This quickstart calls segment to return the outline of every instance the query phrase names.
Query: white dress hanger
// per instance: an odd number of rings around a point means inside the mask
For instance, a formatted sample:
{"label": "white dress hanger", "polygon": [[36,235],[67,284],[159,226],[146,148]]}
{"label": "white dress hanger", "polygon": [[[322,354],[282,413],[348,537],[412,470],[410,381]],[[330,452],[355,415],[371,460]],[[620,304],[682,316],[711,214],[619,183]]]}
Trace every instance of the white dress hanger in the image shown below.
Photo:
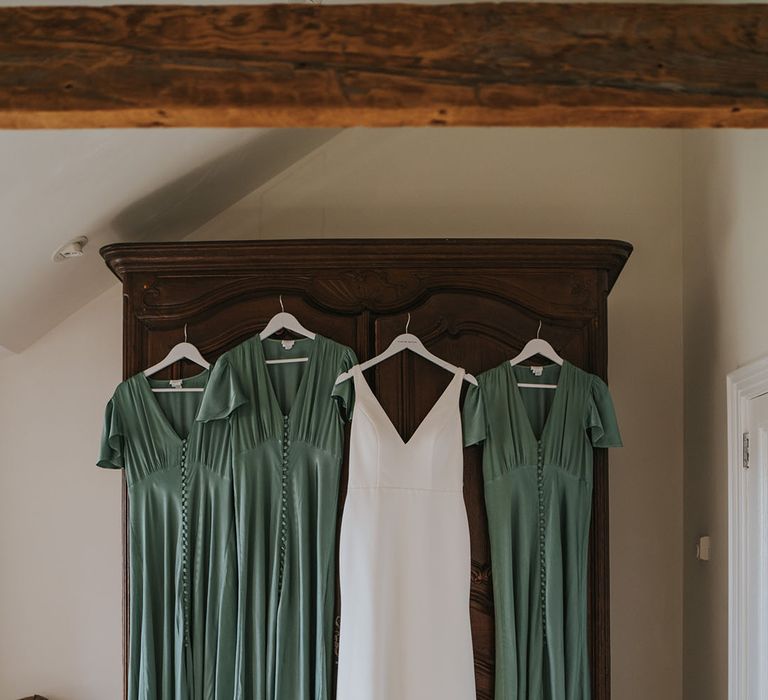
{"label": "white dress hanger", "polygon": [[[210,363],[204,358],[196,346],[188,342],[187,335],[187,323],[184,326],[184,341],[175,345],[164,358],[154,365],[144,370],[143,374],[147,377],[181,360],[188,360],[206,369],[210,368]],[[178,380],[168,380],[174,385],[166,388],[156,387],[152,388],[152,392],[175,392],[179,391],[188,392],[201,392],[204,388],[186,388],[182,386],[183,379]]]}
{"label": "white dress hanger", "polygon": [[[305,328],[294,315],[286,312],[283,305],[282,294],[279,297],[281,311],[271,318],[266,327],[260,332],[259,337],[262,341],[281,330],[287,330],[310,339],[315,339],[316,335],[315,333]],[[298,357],[300,358],[279,359],[265,360],[266,364],[281,364],[307,362],[308,357]]]}
{"label": "white dress hanger", "polygon": [[[398,335],[386,349],[378,355],[359,365],[361,372],[404,350],[409,350],[426,359],[438,366],[454,373],[459,368],[433,354],[426,348],[418,337],[408,332],[411,315],[409,312],[406,324],[405,333]],[[335,381],[337,385],[347,380],[353,375],[348,371],[339,375]],[[466,373],[463,378],[471,384],[477,385],[477,380],[473,375]]]}
{"label": "white dress hanger", "polygon": [[[536,338],[529,341],[524,347],[520,353],[509,361],[510,365],[514,366],[534,356],[539,355],[546,358],[559,365],[563,365],[563,358],[559,356],[551,344],[540,338],[540,333],[542,325],[542,321],[539,321]],[[518,387],[531,388],[538,388],[557,389],[557,384],[517,383]]]}

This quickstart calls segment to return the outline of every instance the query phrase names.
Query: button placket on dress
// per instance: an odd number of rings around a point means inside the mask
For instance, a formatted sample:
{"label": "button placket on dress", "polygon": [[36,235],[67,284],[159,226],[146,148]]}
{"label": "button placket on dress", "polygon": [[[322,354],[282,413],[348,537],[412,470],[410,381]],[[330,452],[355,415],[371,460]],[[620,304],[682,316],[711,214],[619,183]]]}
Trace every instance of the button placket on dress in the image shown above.
{"label": "button placket on dress", "polygon": [[282,451],[281,482],[280,536],[280,549],[279,570],[278,589],[281,590],[283,581],[287,544],[287,492],[288,470],[288,460],[290,439],[289,436],[289,419],[287,415],[283,415]]}
{"label": "button placket on dress", "polygon": [[182,520],[181,524],[182,540],[182,594],[184,641],[185,646],[190,646],[189,618],[189,557],[188,534],[188,517],[187,502],[188,482],[187,459],[187,439],[182,440],[182,447],[180,464],[181,480],[181,502]]}
{"label": "button placket on dress", "polygon": [[538,504],[539,546],[540,592],[539,590],[543,636],[546,641],[546,576],[545,543],[546,528],[543,483],[543,447],[541,439],[537,440],[537,482]]}

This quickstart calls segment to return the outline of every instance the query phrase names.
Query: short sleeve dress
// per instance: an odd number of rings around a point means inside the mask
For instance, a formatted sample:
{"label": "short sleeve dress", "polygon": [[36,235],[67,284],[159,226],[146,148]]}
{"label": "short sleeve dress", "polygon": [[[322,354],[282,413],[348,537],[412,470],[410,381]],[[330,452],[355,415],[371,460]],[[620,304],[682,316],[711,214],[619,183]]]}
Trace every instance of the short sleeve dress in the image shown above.
{"label": "short sleeve dress", "polygon": [[[326,700],[330,698],[333,651],[334,568],[339,479],[343,454],[343,418],[330,395],[337,375],[357,363],[353,350],[318,334],[313,339],[283,340],[252,337],[218,358],[211,377],[212,387],[201,410],[200,420],[218,422],[225,418],[232,428],[233,472],[238,549],[238,586],[236,698],[244,700]],[[293,359],[307,357],[307,362],[267,364],[267,360]]]}
{"label": "short sleeve dress", "polygon": [[[488,517],[496,623],[496,700],[587,700],[591,699],[587,644],[587,555],[593,479],[593,447],[619,447],[622,443],[610,394],[604,381],[566,361],[561,365],[545,365],[540,371],[506,362],[477,376],[479,385],[468,390],[463,410],[464,445],[484,443],[483,460],[484,490]],[[522,388],[517,383],[557,384],[557,389]]]}
{"label": "short sleeve dress", "polygon": [[208,369],[182,382],[184,387],[205,388],[204,392],[152,392],[152,387],[168,387],[168,381],[136,374],[118,385],[106,406],[98,463],[99,467],[124,469],[128,492],[129,618],[128,700],[231,700],[234,689],[236,586],[236,549],[229,456],[229,425],[205,425],[194,420],[208,387]]}

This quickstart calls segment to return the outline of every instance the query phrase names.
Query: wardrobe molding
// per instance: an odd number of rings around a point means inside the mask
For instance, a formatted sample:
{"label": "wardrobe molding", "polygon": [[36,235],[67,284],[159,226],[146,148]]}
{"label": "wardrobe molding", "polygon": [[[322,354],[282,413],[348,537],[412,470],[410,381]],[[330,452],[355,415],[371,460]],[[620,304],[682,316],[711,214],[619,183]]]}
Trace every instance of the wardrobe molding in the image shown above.
{"label": "wardrobe molding", "polygon": [[[629,243],[613,240],[499,239],[310,239],[288,240],[109,244],[100,250],[105,261],[123,285],[123,373],[126,378],[161,359],[182,336],[185,323],[190,341],[210,360],[262,329],[270,317],[280,309],[278,298],[310,329],[353,347],[362,361],[384,349],[404,328],[407,314],[411,313],[410,329],[435,353],[475,374],[494,366],[517,353],[543,322],[541,333],[568,361],[607,379],[607,296],[633,249]],[[493,700],[494,644],[492,583],[479,447],[465,450],[465,495],[472,543],[471,608],[478,700]],[[609,555],[607,450],[596,450],[589,556],[589,647],[594,700],[610,699]],[[372,370],[371,385],[399,433],[407,440],[450,379],[448,373],[409,353],[402,353]],[[124,675],[127,671],[127,491],[123,486],[123,539]],[[346,459],[342,476],[342,497],[346,486]],[[170,377],[184,372],[176,367]]]}

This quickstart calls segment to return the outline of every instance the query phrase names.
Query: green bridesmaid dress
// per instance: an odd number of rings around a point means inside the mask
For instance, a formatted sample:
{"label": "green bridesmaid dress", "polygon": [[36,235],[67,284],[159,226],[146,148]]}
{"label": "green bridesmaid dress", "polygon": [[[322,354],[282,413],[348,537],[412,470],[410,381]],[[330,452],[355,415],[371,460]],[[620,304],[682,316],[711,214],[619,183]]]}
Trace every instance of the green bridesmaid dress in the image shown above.
{"label": "green bridesmaid dress", "polygon": [[[478,376],[479,387],[469,387],[463,410],[464,445],[484,442],[483,461],[484,488],[489,528],[495,612],[496,662],[496,700],[590,700],[587,630],[587,555],[593,480],[593,447],[619,447],[622,443],[608,386],[599,378],[566,361],[561,365],[545,365],[540,371],[507,362]],[[557,384],[556,390],[518,387],[517,383]]]}
{"label": "green bridesmaid dress", "polygon": [[[238,550],[237,678],[236,697],[240,700],[330,700],[333,650],[334,564],[340,470],[343,456],[343,416],[330,394],[337,376],[357,363],[353,350],[317,334],[314,339],[289,340],[250,338],[221,356],[216,362],[199,420],[210,421],[226,418],[232,429],[233,473]],[[266,364],[268,359],[281,360],[304,357],[307,362]]]}
{"label": "green bridesmaid dress", "polygon": [[224,422],[210,425],[194,420],[209,388],[209,369],[183,381],[184,388],[203,388],[203,392],[152,392],[153,387],[168,387],[170,382],[137,374],[118,385],[106,407],[98,466],[124,470],[128,490],[129,618],[128,700],[232,700],[234,688],[236,589],[236,549],[231,478],[229,426]]}

